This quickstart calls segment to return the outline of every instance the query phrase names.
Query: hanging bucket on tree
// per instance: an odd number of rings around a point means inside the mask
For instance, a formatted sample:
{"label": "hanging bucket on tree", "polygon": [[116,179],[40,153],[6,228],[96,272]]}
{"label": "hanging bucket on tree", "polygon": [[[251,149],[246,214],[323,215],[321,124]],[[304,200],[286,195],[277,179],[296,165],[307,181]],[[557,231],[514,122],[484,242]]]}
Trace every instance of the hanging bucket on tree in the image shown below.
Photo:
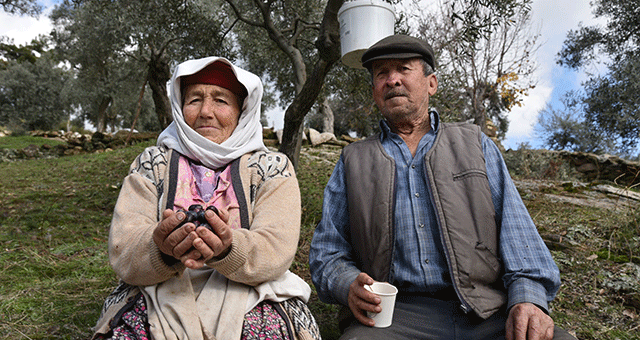
{"label": "hanging bucket on tree", "polygon": [[391,4],[380,0],[358,0],[345,2],[338,11],[338,17],[340,25],[341,53],[342,62],[349,67],[363,69],[361,62],[361,56],[368,48],[383,38],[394,34],[395,13]]}

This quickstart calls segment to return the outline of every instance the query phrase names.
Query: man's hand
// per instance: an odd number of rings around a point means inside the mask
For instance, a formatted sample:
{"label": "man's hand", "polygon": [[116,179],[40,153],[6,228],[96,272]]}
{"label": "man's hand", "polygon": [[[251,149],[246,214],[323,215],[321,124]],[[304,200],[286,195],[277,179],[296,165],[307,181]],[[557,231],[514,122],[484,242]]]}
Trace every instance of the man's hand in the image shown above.
{"label": "man's hand", "polygon": [[370,285],[374,283],[374,281],[370,276],[365,273],[360,273],[350,286],[348,297],[348,304],[350,309],[358,321],[367,326],[373,326],[375,322],[367,316],[366,312],[373,312],[377,313],[381,312],[380,301],[381,303],[380,297],[364,288],[364,285]]}
{"label": "man's hand", "polygon": [[553,319],[532,303],[521,303],[513,306],[510,310],[505,329],[506,333],[506,340],[549,340],[553,339],[554,329],[554,324]]}

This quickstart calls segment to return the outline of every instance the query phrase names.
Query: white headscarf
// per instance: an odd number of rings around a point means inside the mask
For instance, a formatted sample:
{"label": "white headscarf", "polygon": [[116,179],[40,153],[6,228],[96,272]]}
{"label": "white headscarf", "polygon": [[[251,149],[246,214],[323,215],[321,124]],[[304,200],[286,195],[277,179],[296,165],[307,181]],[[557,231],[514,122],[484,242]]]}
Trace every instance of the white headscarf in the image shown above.
{"label": "white headscarf", "polygon": [[[218,57],[209,57],[201,59],[190,60],[178,65],[171,79],[167,85],[172,112],[173,122],[158,136],[157,145],[171,148],[192,159],[199,161],[204,165],[213,169],[220,168],[247,153],[260,150],[267,150],[263,142],[260,118],[261,101],[263,93],[263,86],[259,77],[254,74],[237,67],[224,58]],[[242,106],[238,124],[229,138],[220,144],[212,142],[188,126],[184,119],[182,109],[182,99],[180,77],[196,73],[215,61],[223,62],[230,65],[239,82],[243,84],[247,90],[248,94]]]}

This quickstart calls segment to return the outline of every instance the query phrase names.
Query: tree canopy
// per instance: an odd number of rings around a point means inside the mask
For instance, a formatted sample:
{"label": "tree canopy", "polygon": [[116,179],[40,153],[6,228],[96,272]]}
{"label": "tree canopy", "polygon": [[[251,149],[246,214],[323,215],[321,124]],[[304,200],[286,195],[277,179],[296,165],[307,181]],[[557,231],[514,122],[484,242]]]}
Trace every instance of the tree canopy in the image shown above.
{"label": "tree canopy", "polygon": [[533,75],[536,65],[533,57],[539,46],[537,33],[532,30],[530,19],[530,1],[498,1],[494,3],[485,1],[466,1],[454,0],[439,3],[437,11],[419,19],[419,34],[431,42],[437,55],[437,64],[436,71],[439,78],[439,93],[434,96],[433,104],[439,111],[443,119],[453,121],[472,121],[488,133],[487,120],[491,120],[498,129],[498,137],[503,138],[508,128],[507,113],[515,106],[519,106],[529,90],[535,86]]}
{"label": "tree canopy", "polygon": [[30,43],[18,46],[10,43],[8,38],[4,37],[0,37],[0,70],[5,69],[8,63],[8,60],[12,60],[20,62],[28,61],[33,64],[37,60],[38,56],[44,52],[47,43],[45,38],[36,38]]}
{"label": "tree canopy", "polygon": [[112,104],[137,91],[132,88],[148,85],[151,91],[159,126],[164,129],[171,121],[169,101],[165,86],[171,75],[171,65],[186,59],[214,55],[232,56],[224,42],[226,17],[214,11],[210,2],[172,0],[138,1],[107,1],[91,0],[73,1],[65,0],[56,6],[51,15],[55,28],[53,35],[60,58],[68,61],[77,72],[77,85],[100,84],[87,92],[83,103],[85,117],[94,123],[99,131],[103,131],[110,120],[122,121],[121,112],[107,113]]}
{"label": "tree canopy", "polygon": [[[81,119],[91,122],[100,132],[107,128],[130,127],[138,98],[143,97],[143,115],[139,118],[145,128],[160,130],[171,122],[166,86],[172,67],[187,59],[216,55],[225,57],[260,76],[265,82],[265,106],[278,101],[286,108],[283,141],[280,149],[296,163],[301,143],[301,131],[314,104],[325,112],[335,112],[335,131],[345,134],[356,131],[361,137],[377,131],[380,115],[371,98],[369,74],[365,71],[351,69],[337,62],[340,58],[339,26],[337,13],[344,0],[274,0],[270,1],[204,0],[103,1],[95,0],[62,0],[49,15],[55,24],[51,36],[55,60],[71,70],[63,93],[66,105]],[[534,65],[530,57],[537,47],[535,35],[528,34],[530,0],[441,0],[437,14],[409,8],[409,13],[397,12],[396,32],[425,37],[435,46],[440,61],[438,71],[441,93],[433,100],[446,120],[472,120],[482,126],[491,118],[503,134],[507,128],[506,112],[519,103],[533,83],[530,76]],[[37,46],[29,46],[26,50],[0,45],[3,54],[33,62],[38,59]],[[405,22],[406,16],[415,16],[421,24],[410,28]],[[401,9],[402,0],[386,0]],[[155,124],[150,124],[152,110],[156,113]]]}
{"label": "tree canopy", "polygon": [[603,62],[606,66],[608,71],[601,75],[593,75],[583,83],[583,91],[580,97],[581,118],[587,127],[608,138],[610,142],[616,145],[615,150],[621,154],[638,154],[637,146],[640,141],[640,66],[640,18],[637,4],[631,1],[619,0],[597,0],[592,3],[594,16],[607,19],[605,27],[597,26],[579,27],[578,29],[570,31],[562,49],[558,55],[558,63],[573,69],[580,69],[596,62]]}
{"label": "tree canopy", "polygon": [[42,7],[37,0],[0,0],[0,5],[4,11],[10,14],[30,15],[35,16],[41,13]]}
{"label": "tree canopy", "polygon": [[590,128],[585,120],[581,119],[580,98],[579,92],[571,91],[566,94],[562,100],[562,108],[557,108],[549,104],[541,113],[539,117],[539,125],[538,129],[546,145],[552,150],[564,150],[580,152],[587,152],[600,154],[605,153],[611,153],[615,151],[615,144],[607,136],[603,131]]}
{"label": "tree canopy", "polygon": [[21,58],[21,54],[13,60],[9,59],[4,63],[4,67],[0,73],[0,124],[10,127],[19,131],[38,130],[46,130],[58,125],[62,120],[68,120],[70,111],[69,106],[65,104],[64,93],[70,74],[63,69],[56,66],[56,62],[51,57],[49,53],[45,53],[44,55],[34,60]]}

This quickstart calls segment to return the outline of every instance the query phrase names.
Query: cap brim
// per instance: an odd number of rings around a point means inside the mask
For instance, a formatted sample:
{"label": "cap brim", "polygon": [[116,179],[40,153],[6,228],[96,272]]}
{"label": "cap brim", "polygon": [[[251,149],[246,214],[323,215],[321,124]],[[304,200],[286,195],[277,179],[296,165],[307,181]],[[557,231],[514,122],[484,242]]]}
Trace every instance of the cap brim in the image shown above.
{"label": "cap brim", "polygon": [[372,57],[362,62],[362,66],[366,68],[370,68],[371,67],[371,63],[376,60],[391,59],[400,59],[419,58],[423,58],[423,55],[418,53],[412,52],[406,52],[402,53],[398,53],[384,54]]}

